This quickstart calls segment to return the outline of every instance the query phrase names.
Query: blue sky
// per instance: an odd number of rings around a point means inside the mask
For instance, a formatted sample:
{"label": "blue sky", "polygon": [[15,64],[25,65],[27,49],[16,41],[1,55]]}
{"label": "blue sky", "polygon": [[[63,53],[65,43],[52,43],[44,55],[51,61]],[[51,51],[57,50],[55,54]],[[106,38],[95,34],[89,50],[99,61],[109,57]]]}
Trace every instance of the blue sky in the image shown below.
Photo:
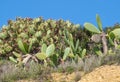
{"label": "blue sky", "polygon": [[103,27],[109,26],[113,26],[116,23],[120,23],[120,11],[119,7],[120,3],[120,0],[1,0],[0,3],[0,27],[2,27],[2,25],[7,25],[7,20],[12,19],[14,20],[17,17],[29,17],[34,18],[42,16],[44,19],[48,19],[51,18],[56,20],[60,19],[69,20],[74,23],[77,24],[83,25],[86,22],[90,22],[96,25],[96,20],[95,18],[96,14],[99,14],[101,18],[103,25]]}

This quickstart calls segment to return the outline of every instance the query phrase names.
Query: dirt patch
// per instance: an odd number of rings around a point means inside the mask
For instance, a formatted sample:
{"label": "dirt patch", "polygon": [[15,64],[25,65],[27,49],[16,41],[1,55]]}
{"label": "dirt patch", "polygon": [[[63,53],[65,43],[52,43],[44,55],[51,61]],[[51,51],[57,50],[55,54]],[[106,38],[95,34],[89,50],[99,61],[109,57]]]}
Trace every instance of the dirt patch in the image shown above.
{"label": "dirt patch", "polygon": [[114,65],[110,66],[106,65],[105,66],[101,66],[101,67],[95,69],[95,70],[90,73],[89,73],[82,77],[80,81],[78,82],[120,82],[120,66],[112,66]]}
{"label": "dirt patch", "polygon": [[62,73],[52,73],[51,75],[54,81],[57,82],[74,82],[81,79],[81,75],[85,73],[82,72],[75,72],[70,74]]}

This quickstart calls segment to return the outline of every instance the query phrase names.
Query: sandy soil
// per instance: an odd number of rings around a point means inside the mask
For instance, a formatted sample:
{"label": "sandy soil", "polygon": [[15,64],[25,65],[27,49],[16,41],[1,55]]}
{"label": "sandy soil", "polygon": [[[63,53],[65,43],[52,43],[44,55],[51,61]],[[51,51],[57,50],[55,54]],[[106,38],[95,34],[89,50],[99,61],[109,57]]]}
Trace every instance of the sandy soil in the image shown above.
{"label": "sandy soil", "polygon": [[90,73],[89,73],[82,77],[82,79],[78,82],[120,82],[120,66],[112,66],[114,65],[110,66],[106,65],[104,66],[100,66],[102,67],[97,68],[93,71]]}

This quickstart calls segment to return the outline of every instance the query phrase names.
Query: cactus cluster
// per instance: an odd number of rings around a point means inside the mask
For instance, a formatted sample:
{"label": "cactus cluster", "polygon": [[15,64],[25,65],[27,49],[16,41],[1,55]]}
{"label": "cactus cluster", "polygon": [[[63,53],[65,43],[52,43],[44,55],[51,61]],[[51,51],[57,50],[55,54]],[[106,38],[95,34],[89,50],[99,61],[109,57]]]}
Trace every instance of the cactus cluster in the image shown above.
{"label": "cactus cluster", "polygon": [[[48,47],[52,45],[55,47],[54,52],[53,50],[52,55],[54,54],[57,58],[57,62],[60,58],[66,59],[67,58],[63,55],[65,54],[66,56],[66,52],[68,54],[76,55],[77,53],[80,57],[80,53],[82,53],[82,51],[80,51],[83,44],[80,43],[85,43],[81,41],[84,40],[81,35],[83,32],[80,31],[80,25],[71,23],[70,21],[65,21],[61,19],[59,20],[53,20],[51,19],[45,20],[41,17],[33,19],[29,18],[21,18],[17,17],[15,21],[11,20],[8,21],[8,25],[7,26],[3,26],[1,31],[0,32],[0,56],[2,57],[9,58],[13,60],[14,57],[21,57],[27,54],[29,54],[33,56],[36,55],[37,58],[41,60],[47,57],[46,55],[48,55],[52,54],[51,53],[49,54],[50,50],[46,51],[44,50]],[[89,37],[84,33],[83,35],[86,37]],[[70,51],[67,51],[68,49],[68,47]],[[65,53],[64,50],[66,51]],[[42,53],[45,52],[44,54]]]}
{"label": "cactus cluster", "polygon": [[[51,19],[45,20],[41,17],[33,19],[31,18],[21,18],[17,17],[15,21],[11,20],[8,21],[8,25],[7,26],[3,26],[0,32],[0,57],[8,59],[8,58],[14,62],[17,63],[19,62],[20,64],[22,63],[26,64],[31,59],[37,62],[42,62],[46,63],[47,66],[49,64],[47,63],[48,61],[50,65],[57,65],[67,60],[71,60],[78,61],[79,58],[82,58],[82,60],[85,56],[90,54],[91,56],[91,52],[96,54],[99,55],[107,54],[110,50],[111,46],[115,46],[116,50],[118,47],[120,50],[120,44],[119,46],[120,38],[120,28],[117,27],[116,29],[109,31],[109,33],[104,32],[100,18],[97,14],[96,16],[97,24],[98,24],[98,28],[93,25],[94,24],[89,23],[85,23],[84,26],[86,28],[82,28],[79,24],[74,24],[69,21],[65,21],[61,19],[59,20],[53,20]],[[93,45],[92,48],[93,49],[88,49],[86,46],[87,43],[95,43],[94,47]],[[102,53],[101,47],[103,48],[103,52]],[[93,42],[90,41],[92,40]]]}

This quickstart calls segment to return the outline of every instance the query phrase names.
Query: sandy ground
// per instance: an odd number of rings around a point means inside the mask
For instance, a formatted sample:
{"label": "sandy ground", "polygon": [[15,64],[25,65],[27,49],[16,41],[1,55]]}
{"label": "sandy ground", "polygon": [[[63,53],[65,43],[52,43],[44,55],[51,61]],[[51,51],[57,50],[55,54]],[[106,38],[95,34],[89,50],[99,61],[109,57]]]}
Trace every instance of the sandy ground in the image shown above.
{"label": "sandy ground", "polygon": [[93,71],[90,73],[89,73],[82,77],[82,79],[78,82],[120,82],[120,66],[112,66],[114,65],[110,66],[106,65],[104,66],[100,66],[102,67],[97,68]]}
{"label": "sandy ground", "polygon": [[[102,67],[97,68],[91,72],[89,73],[84,75],[84,74],[85,73],[79,72],[75,72],[71,74],[59,73],[53,73],[51,74],[52,78],[51,79],[55,80],[50,82],[119,82],[120,82],[120,66],[110,65],[112,66],[106,65],[104,66],[100,66]],[[28,80],[30,81],[26,80],[23,80],[19,81],[16,82],[38,82],[40,81]],[[80,77],[82,76],[81,75],[81,74],[83,75],[85,76]],[[82,79],[78,81],[77,81],[78,79]]]}

